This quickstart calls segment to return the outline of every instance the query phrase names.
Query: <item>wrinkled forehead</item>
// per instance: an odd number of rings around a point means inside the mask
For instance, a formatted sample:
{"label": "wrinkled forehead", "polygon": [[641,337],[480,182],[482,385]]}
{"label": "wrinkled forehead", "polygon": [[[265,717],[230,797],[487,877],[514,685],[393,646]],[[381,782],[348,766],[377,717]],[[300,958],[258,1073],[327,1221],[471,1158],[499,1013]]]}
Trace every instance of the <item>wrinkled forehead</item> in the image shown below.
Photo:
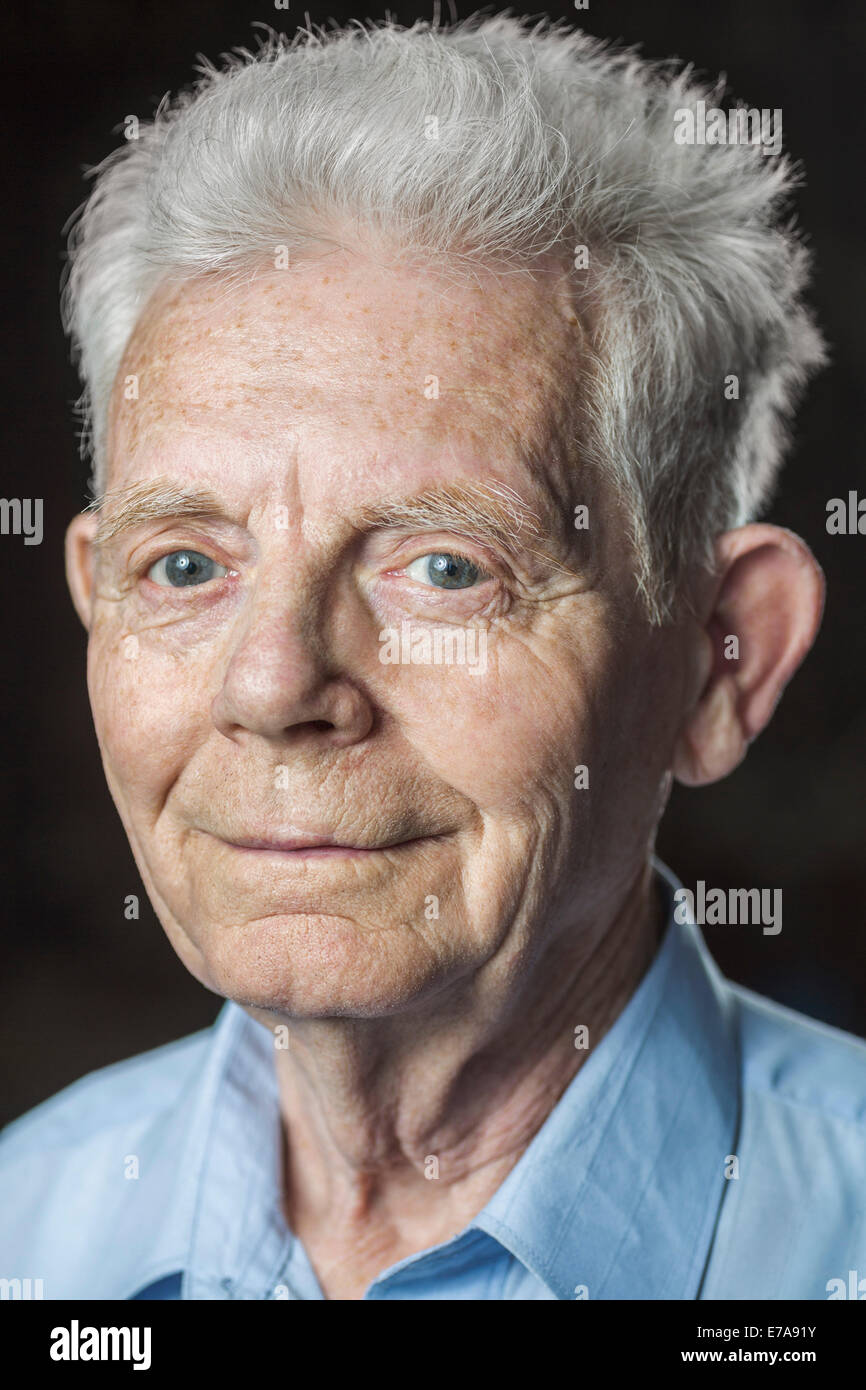
{"label": "wrinkled forehead", "polygon": [[542,448],[568,411],[583,334],[567,269],[547,261],[532,275],[480,269],[468,280],[429,269],[389,267],[339,251],[316,260],[280,271],[267,267],[226,278],[212,275],[162,285],[151,297],[132,334],[114,383],[107,448],[111,472],[134,476],[136,459],[156,436],[177,429],[289,429],[309,421],[318,428],[423,431],[432,438],[457,430],[486,436],[492,428],[528,455]]}

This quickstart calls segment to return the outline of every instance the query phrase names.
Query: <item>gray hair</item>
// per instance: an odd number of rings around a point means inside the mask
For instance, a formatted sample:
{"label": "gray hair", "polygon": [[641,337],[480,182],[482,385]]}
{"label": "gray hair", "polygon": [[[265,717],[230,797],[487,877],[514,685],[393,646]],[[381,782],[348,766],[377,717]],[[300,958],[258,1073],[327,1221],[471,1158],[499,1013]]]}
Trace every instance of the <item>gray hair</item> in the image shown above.
{"label": "gray hair", "polygon": [[[72,221],[61,308],[84,388],[79,403],[82,456],[92,458],[91,487],[98,496],[106,477],[105,442],[110,395],[126,345],[149,294],[169,275],[227,274],[286,248],[289,256],[360,235],[463,272],[493,263],[526,271],[549,251],[567,257],[590,328],[587,360],[562,365],[581,412],[580,463],[603,470],[631,518],[636,580],[653,622],[669,617],[690,567],[710,563],[714,537],[753,518],[769,498],[787,439],[786,423],[807,376],[826,358],[822,339],[801,297],[809,257],[784,209],[799,174],[786,156],[753,143],[683,144],[673,138],[679,112],[721,99],[723,84],[708,87],[672,63],[652,63],[566,26],[499,15],[444,26],[422,20],[407,29],[390,21],[282,35],[268,29],[255,52],[240,48],[216,66],[202,58],[196,81],[93,170],[94,188]],[[738,398],[726,399],[725,382],[734,378]]]}

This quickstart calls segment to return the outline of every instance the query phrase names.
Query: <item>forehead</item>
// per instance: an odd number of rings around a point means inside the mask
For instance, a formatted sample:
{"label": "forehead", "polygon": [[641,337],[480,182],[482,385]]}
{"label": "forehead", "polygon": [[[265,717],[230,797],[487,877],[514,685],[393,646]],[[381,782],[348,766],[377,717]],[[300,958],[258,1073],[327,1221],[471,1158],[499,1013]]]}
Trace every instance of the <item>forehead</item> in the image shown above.
{"label": "forehead", "polygon": [[[390,268],[344,252],[281,271],[267,268],[228,280],[210,276],[162,287],[150,300],[131,337],[114,385],[108,443],[112,473],[134,474],[136,462],[155,441],[179,430],[266,435],[296,428],[328,431],[418,433],[431,440],[466,435],[489,441],[492,428],[500,446],[525,455],[543,447],[567,407],[571,378],[582,335],[567,271],[547,262],[536,276],[479,271],[476,278],[462,283],[428,269]],[[123,390],[130,377],[136,378],[136,392]]]}

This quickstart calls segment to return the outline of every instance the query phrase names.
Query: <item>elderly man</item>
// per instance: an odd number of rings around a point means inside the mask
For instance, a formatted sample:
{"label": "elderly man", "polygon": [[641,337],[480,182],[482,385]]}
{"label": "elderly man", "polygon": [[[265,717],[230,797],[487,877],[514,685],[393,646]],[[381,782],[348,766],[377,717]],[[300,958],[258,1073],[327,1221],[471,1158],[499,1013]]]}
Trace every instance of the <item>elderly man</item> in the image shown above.
{"label": "elderly man", "polygon": [[[182,963],[226,1002],[214,1028],[91,1075],[9,1127],[2,1149],[4,1275],[42,1277],[45,1297],[224,1299],[825,1299],[866,1254],[862,1207],[866,1046],[725,982],[707,955],[686,894],[652,852],[672,778],[696,787],[736,768],[816,636],[823,578],[807,547],[790,532],[752,520],[771,492],[796,392],[824,354],[803,302],[804,252],[779,211],[793,174],[761,123],[727,121],[733,139],[688,138],[720,93],[577,33],[500,16],[452,26],[358,27],[266,43],[212,68],[104,164],[73,234],[64,312],[80,356],[94,503],[68,527],[68,584],[89,638],[89,690],[106,776],[151,901]],[[752,911],[759,894],[742,896],[740,931],[777,931],[781,921]]]}

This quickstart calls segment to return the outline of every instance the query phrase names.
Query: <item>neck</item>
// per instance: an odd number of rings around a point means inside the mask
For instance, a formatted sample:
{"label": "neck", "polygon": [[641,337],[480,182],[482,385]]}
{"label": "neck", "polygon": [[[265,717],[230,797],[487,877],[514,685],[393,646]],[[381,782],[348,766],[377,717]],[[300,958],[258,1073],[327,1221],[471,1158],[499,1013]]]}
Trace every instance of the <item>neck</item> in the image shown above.
{"label": "neck", "polygon": [[[288,1049],[276,1053],[281,1108],[286,1131],[285,1212],[290,1226],[302,1239],[324,1286],[328,1268],[346,1270],[347,1251],[369,1250],[368,1267],[357,1274],[362,1283],[394,1260],[453,1235],[483,1207],[520,1157],[573,1078],[628,1002],[654,955],[662,926],[660,905],[648,866],[636,879],[623,902],[595,929],[559,932],[525,970],[485,971],[459,987],[459,998],[439,995],[417,1013],[382,1019],[292,1020]],[[586,1047],[576,1045],[575,1028],[586,1027]]]}

